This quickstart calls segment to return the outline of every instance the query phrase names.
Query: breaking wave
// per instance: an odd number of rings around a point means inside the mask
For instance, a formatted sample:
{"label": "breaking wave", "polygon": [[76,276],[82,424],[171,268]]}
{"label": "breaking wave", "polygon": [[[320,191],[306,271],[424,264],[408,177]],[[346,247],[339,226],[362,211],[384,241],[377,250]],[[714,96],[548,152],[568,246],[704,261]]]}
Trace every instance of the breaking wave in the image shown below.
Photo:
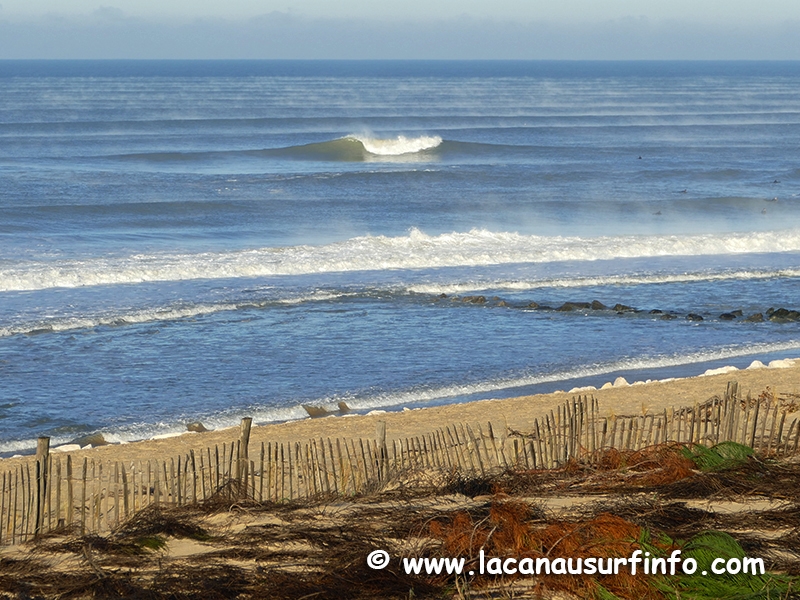
{"label": "breaking wave", "polygon": [[437,148],[443,143],[442,137],[425,135],[414,137],[409,137],[402,135],[391,138],[381,138],[365,135],[352,134],[339,139],[284,148],[263,151],[268,154],[303,160],[357,161],[386,160],[396,158],[411,158]]}
{"label": "breaking wave", "polygon": [[482,266],[519,263],[538,263],[674,256],[697,256],[800,251],[800,229],[779,232],[729,233],[693,235],[609,236],[593,238],[527,235],[478,229],[432,236],[413,228],[407,236],[361,236],[338,242],[317,246],[304,245],[189,254],[140,254],[123,257],[96,257],[79,260],[28,261],[0,266],[0,291],[24,291],[54,288],[188,280],[311,274],[340,272]]}
{"label": "breaking wave", "polygon": [[733,270],[717,272],[671,273],[653,273],[649,274],[546,278],[540,279],[475,281],[447,284],[425,283],[409,285],[407,289],[411,292],[425,294],[437,294],[441,293],[454,294],[492,290],[524,291],[545,288],[573,288],[611,286],[705,282],[738,280],[742,281],[800,277],[800,269],[787,269],[772,270]]}
{"label": "breaking wave", "polygon": [[251,301],[206,303],[138,309],[94,315],[68,316],[43,319],[4,326],[0,326],[0,338],[23,334],[33,335],[102,327],[115,327],[158,322],[175,321],[196,318],[223,312],[264,308],[270,306],[295,305],[307,302],[322,302],[355,295],[351,292],[330,292],[318,290],[307,294],[260,301]]}
{"label": "breaking wave", "polygon": [[442,138],[438,136],[423,136],[410,138],[400,135],[395,138],[384,139],[364,136],[349,136],[344,139],[352,139],[362,144],[365,150],[370,153],[381,156],[395,156],[418,152],[431,149],[439,146],[442,142]]}

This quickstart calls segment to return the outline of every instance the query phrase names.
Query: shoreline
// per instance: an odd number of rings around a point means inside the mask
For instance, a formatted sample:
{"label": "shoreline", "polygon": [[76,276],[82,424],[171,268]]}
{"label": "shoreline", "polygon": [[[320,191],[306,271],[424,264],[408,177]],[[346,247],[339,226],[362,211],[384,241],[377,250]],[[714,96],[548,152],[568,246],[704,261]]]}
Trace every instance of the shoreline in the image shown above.
{"label": "shoreline", "polygon": [[[427,433],[441,426],[462,423],[481,425],[491,422],[493,429],[504,434],[507,430],[527,431],[535,417],[540,417],[557,405],[577,395],[592,395],[599,401],[601,413],[620,416],[689,406],[723,394],[729,381],[738,381],[743,393],[758,397],[768,386],[773,393],[800,397],[800,359],[784,359],[759,368],[738,369],[734,367],[711,369],[700,375],[646,382],[609,382],[600,389],[582,388],[508,398],[492,399],[392,411],[374,410],[366,414],[334,415],[253,426],[251,434],[251,445],[266,442],[290,442],[324,438],[374,438],[378,421],[385,423],[387,440],[398,439]],[[238,439],[239,428],[235,426],[201,433],[189,432],[132,442],[69,450],[71,456],[107,460],[139,461],[158,456],[180,455]],[[34,459],[34,455],[0,458],[0,470],[11,469]],[[56,446],[50,449],[55,456],[68,454]]]}

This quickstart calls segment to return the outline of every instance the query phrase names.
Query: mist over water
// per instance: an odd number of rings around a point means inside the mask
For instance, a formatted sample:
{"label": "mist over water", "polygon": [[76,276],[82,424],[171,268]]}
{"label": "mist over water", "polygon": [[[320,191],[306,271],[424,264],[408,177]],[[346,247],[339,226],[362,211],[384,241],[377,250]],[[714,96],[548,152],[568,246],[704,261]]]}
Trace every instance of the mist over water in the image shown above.
{"label": "mist over water", "polygon": [[[494,72],[483,63],[387,64],[384,72],[371,64],[332,64],[327,71],[290,63],[210,64],[187,75],[144,66],[109,71],[109,64],[62,63],[0,72],[0,454],[30,449],[41,433],[60,443],[96,429],[118,441],[182,430],[188,420],[219,428],[250,414],[259,422],[303,417],[302,403],[334,406],[340,399],[357,409],[412,406],[563,388],[575,381],[599,386],[613,373],[632,372],[640,378],[699,374],[709,365],[799,355],[798,323],[745,322],[745,317],[777,307],[800,308],[795,299],[800,276],[800,65],[781,63],[748,70],[734,63],[502,64]],[[640,312],[587,309],[567,312],[530,307],[590,301],[637,308]],[[727,322],[719,314],[738,310],[743,317]],[[685,320],[688,313],[702,314],[703,322]]]}

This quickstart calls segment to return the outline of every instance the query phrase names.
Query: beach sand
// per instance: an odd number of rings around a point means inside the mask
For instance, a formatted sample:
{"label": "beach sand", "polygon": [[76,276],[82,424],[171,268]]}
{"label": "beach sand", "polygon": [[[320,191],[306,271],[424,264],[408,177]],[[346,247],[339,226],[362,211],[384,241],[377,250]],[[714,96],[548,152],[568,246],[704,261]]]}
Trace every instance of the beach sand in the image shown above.
{"label": "beach sand", "polygon": [[[661,448],[617,466],[494,473],[490,486],[472,488],[465,479],[415,478],[355,497],[326,497],[286,504],[230,501],[147,508],[105,537],[55,533],[26,544],[0,548],[0,560],[8,573],[0,579],[0,593],[17,590],[22,579],[45,598],[78,597],[117,597],[122,590],[154,597],[268,597],[273,598],[404,597],[453,597],[454,580],[402,574],[400,569],[371,570],[367,565],[376,548],[386,548],[389,557],[456,554],[474,556],[484,535],[490,556],[518,555],[517,540],[528,540],[527,552],[539,552],[544,539],[555,557],[569,555],[577,548],[602,548],[616,556],[630,556],[644,532],[658,534],[653,539],[692,539],[708,528],[748,541],[769,561],[771,572],[796,573],[800,548],[796,541],[797,509],[792,492],[800,480],[800,469],[795,457],[782,461],[750,461],[740,468],[720,473],[699,471],[679,450]],[[374,437],[377,422],[384,421],[389,439],[417,435],[457,422],[526,431],[532,420],[579,393],[573,391],[361,416],[321,418],[255,427],[250,441],[299,441],[322,437]],[[585,391],[598,399],[601,413],[627,416],[694,404],[725,393],[729,381],[737,381],[742,394],[756,397],[766,390],[783,398],[800,398],[800,359],[796,367],[752,369],[662,382]],[[555,598],[568,600],[595,596],[596,578],[583,578],[478,576],[469,582],[481,597]],[[160,459],[238,439],[238,427],[224,430],[76,451],[76,457],[128,461]],[[657,597],[650,579],[623,576],[602,579],[620,598]],[[787,585],[769,580],[771,597],[786,597]],[[524,536],[491,536],[501,525]],[[447,546],[447,540],[470,541],[458,551]],[[1,469],[32,457],[0,460]],[[669,585],[691,585],[685,577]]]}
{"label": "beach sand", "polygon": [[[768,387],[774,394],[800,396],[800,359],[792,366],[790,361],[781,361],[780,367],[737,370],[732,372],[578,392],[559,392],[503,399],[484,400],[467,403],[363,415],[333,416],[252,427],[251,443],[301,441],[321,438],[374,438],[378,421],[385,421],[388,441],[431,432],[437,428],[457,423],[484,426],[489,421],[497,433],[509,428],[521,432],[529,431],[534,419],[542,416],[561,403],[580,394],[592,395],[599,400],[601,415],[633,415],[687,406],[724,394],[729,381],[738,381],[742,394],[756,397]],[[89,457],[101,460],[134,461],[180,455],[238,439],[239,429],[235,427],[201,433],[189,433],[169,438],[106,446],[71,452],[75,458]],[[20,461],[33,460],[31,456],[0,459],[0,470],[10,469]]]}

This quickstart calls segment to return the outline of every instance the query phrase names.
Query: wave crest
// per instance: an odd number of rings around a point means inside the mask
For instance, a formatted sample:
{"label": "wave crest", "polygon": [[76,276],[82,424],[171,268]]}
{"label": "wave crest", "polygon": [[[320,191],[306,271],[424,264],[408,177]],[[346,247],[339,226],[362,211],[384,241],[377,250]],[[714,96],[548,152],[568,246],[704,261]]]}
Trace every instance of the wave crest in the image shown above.
{"label": "wave crest", "polygon": [[543,263],[563,261],[589,261],[625,258],[720,255],[800,251],[800,229],[787,230],[778,235],[774,232],[705,234],[701,235],[607,236],[595,238],[526,235],[478,229],[432,236],[413,228],[406,236],[363,236],[319,246],[302,245],[192,254],[151,254],[112,258],[98,257],[81,260],[47,261],[27,261],[0,267],[0,292],[34,290],[58,287],[73,287],[200,279],[217,279],[279,275],[304,275],[318,273],[483,266],[516,263]]}
{"label": "wave crest", "polygon": [[428,136],[408,137],[401,135],[394,138],[379,138],[361,135],[350,135],[345,138],[359,142],[363,146],[365,150],[371,154],[381,156],[398,156],[420,152],[438,147],[443,141],[440,136]]}

